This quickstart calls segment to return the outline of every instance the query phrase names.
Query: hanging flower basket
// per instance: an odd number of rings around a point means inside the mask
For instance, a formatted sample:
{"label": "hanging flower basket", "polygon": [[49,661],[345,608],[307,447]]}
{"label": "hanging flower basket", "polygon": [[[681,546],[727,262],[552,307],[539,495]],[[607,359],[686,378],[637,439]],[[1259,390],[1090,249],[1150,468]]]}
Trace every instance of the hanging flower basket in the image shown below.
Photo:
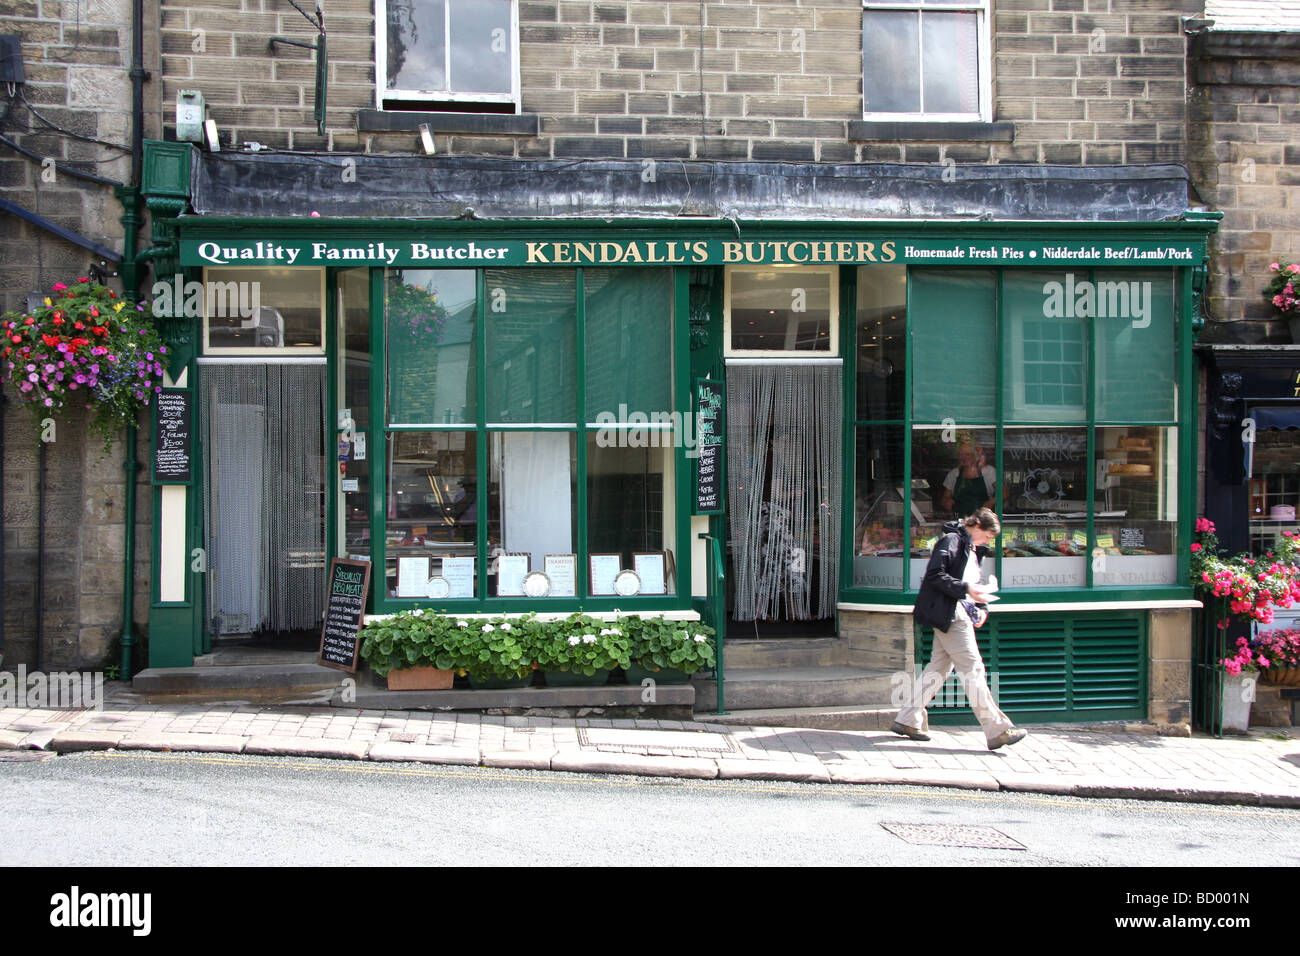
{"label": "hanging flower basket", "polygon": [[0,317],[3,346],[0,350],[0,369],[10,399],[28,408],[38,423],[47,418],[58,419],[79,407],[92,410],[91,429],[104,437],[106,448],[160,389],[168,352],[154,327],[149,305],[123,301],[111,290],[84,277],[70,285],[56,283],[40,308]]}

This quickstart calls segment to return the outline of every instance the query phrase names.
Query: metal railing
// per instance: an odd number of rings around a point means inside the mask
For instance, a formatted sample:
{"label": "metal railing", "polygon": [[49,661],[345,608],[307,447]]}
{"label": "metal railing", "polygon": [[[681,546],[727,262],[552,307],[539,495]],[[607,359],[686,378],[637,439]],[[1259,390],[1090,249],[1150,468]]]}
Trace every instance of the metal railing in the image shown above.
{"label": "metal railing", "polygon": [[1209,597],[1204,600],[1202,610],[1197,613],[1201,625],[1193,630],[1192,667],[1192,722],[1194,729],[1213,734],[1219,737],[1223,737],[1223,689],[1225,672],[1219,661],[1226,657],[1229,629],[1219,627],[1220,622],[1229,620],[1227,599],[1220,597]]}
{"label": "metal railing", "polygon": [[726,714],[724,702],[724,640],[726,627],[725,596],[725,566],[723,560],[721,539],[711,534],[701,533],[697,537],[706,540],[708,553],[706,577],[707,582],[706,601],[706,615],[709,625],[714,629],[716,700],[716,714]]}

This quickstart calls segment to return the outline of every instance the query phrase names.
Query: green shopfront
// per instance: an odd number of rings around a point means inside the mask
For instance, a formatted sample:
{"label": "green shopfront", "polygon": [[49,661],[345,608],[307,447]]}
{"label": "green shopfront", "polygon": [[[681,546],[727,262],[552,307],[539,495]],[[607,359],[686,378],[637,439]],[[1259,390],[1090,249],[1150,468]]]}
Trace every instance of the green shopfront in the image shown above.
{"label": "green shopfront", "polygon": [[[984,571],[998,575],[1004,595],[981,639],[1005,709],[1022,720],[1149,720],[1159,725],[1185,724],[1192,607],[1186,567],[1195,489],[1194,289],[1214,220],[1191,214],[1170,222],[738,221],[717,218],[470,220],[183,216],[170,221],[176,289],[201,287],[202,309],[169,325],[179,352],[169,380],[196,408],[191,481],[156,483],[151,667],[185,667],[223,636],[318,627],[326,559],[351,556],[372,562],[371,613],[419,606],[454,613],[608,610],[704,617],[733,636],[828,631],[841,641],[848,665],[905,671],[929,643],[909,615],[929,550],[945,522],[987,503],[1003,517],[1003,537]],[[720,499],[702,507],[697,402],[703,379],[723,396]],[[708,536],[725,546],[713,561]]]}

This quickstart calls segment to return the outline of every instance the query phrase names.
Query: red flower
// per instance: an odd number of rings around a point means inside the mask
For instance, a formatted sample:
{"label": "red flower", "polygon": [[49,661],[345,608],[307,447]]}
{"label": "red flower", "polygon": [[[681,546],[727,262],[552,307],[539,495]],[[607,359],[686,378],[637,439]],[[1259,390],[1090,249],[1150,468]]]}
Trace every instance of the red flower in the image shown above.
{"label": "red flower", "polygon": [[53,291],[58,292],[66,290],[69,287],[60,282],[57,282],[51,287]]}
{"label": "red flower", "polygon": [[90,310],[91,317],[99,317],[99,312],[96,307],[92,306]]}
{"label": "red flower", "polygon": [[1190,545],[1191,552],[1196,552],[1202,550],[1202,545],[1199,543],[1194,543]]}
{"label": "red flower", "polygon": [[63,324],[63,319],[56,315],[51,322],[55,325],[59,325]]}
{"label": "red flower", "polygon": [[77,279],[78,283],[89,283],[90,279],[87,277],[80,277]]}

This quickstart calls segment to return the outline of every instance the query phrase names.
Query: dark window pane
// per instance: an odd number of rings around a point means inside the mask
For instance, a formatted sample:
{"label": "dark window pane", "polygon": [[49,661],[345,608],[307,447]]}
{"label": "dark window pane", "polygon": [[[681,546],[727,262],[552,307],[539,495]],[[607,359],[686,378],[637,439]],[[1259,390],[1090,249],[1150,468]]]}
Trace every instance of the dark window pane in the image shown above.
{"label": "dark window pane", "polygon": [[909,313],[912,324],[914,353],[913,417],[921,421],[993,421],[996,413],[996,276],[993,272],[972,270],[951,271],[932,269],[913,269]]}
{"label": "dark window pane", "polygon": [[472,270],[402,270],[390,270],[386,277],[385,296],[390,424],[437,424],[473,422],[476,410],[474,365],[476,319],[475,274]]}
{"label": "dark window pane", "polygon": [[864,12],[863,45],[864,92],[864,112],[921,112],[921,85],[918,36],[918,13],[907,11],[873,11]]}
{"label": "dark window pane", "polygon": [[458,92],[493,93],[509,94],[512,86],[511,31],[510,0],[462,0],[451,5],[451,91]]}
{"label": "dark window pane", "polygon": [[[441,573],[444,558],[473,558],[476,554],[476,536],[479,511],[475,432],[423,432],[392,433],[388,440],[388,478],[386,512],[386,584],[388,596],[428,597],[428,577]],[[419,579],[424,578],[423,594]]]}
{"label": "dark window pane", "polygon": [[405,90],[443,90],[447,89],[445,15],[444,0],[387,0],[387,88]]}
{"label": "dark window pane", "polygon": [[627,412],[655,413],[672,411],[672,272],[667,269],[586,269],[584,275],[586,306],[586,422],[597,423],[597,416],[605,412],[618,418],[620,404],[627,405]]}
{"label": "dark window pane", "polygon": [[906,267],[898,265],[859,266],[857,277],[856,348],[857,374],[857,419],[862,420],[896,420],[904,417],[906,354]]}
{"label": "dark window pane", "polygon": [[486,271],[487,377],[487,423],[576,424],[576,273],[565,269],[499,269]]}
{"label": "dark window pane", "polygon": [[1168,361],[1175,349],[1175,303],[1173,274],[1168,270],[1096,270],[1094,333],[1097,353],[1096,419],[1117,422],[1172,421],[1176,418],[1173,362]]}
{"label": "dark window pane", "polygon": [[924,84],[923,110],[927,113],[978,113],[979,67],[978,44],[978,18],[976,14],[954,13],[922,14],[923,46],[922,73]]}

